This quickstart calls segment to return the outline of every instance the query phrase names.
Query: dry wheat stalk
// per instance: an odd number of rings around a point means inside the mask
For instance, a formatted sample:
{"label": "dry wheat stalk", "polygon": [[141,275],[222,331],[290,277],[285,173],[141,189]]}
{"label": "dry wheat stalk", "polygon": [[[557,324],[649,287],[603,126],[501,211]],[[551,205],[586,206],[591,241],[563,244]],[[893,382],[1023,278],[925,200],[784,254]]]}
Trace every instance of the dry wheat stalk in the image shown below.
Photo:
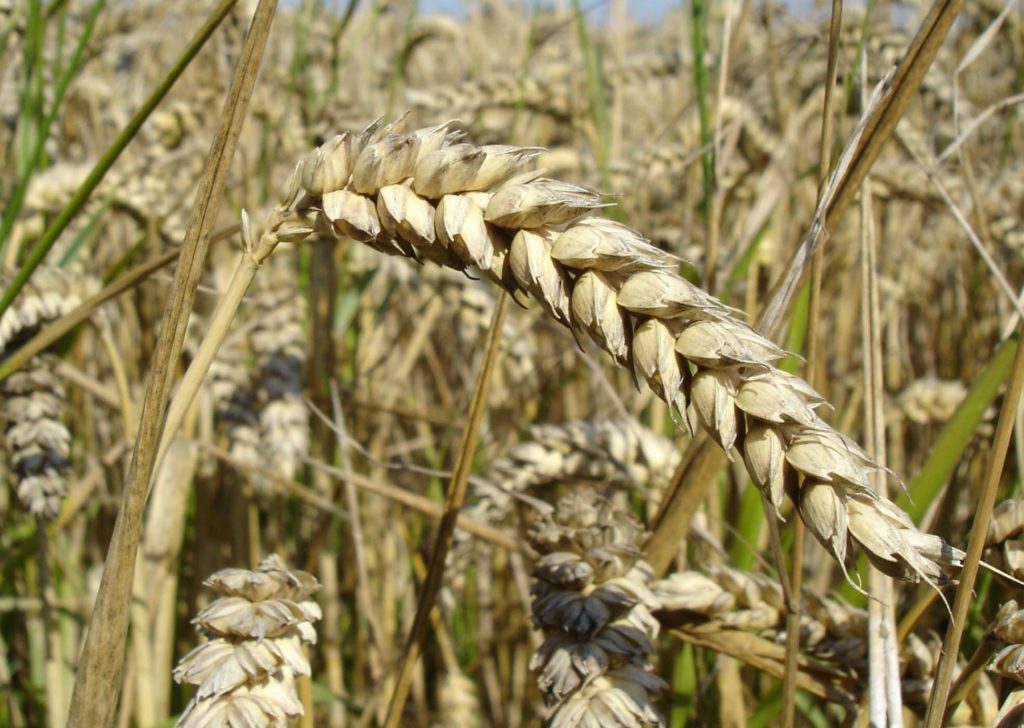
{"label": "dry wheat stalk", "polygon": [[318,209],[315,223],[321,230],[361,241],[382,252],[430,261],[458,270],[475,269],[522,301],[529,295],[580,338],[590,338],[667,402],[681,426],[703,426],[730,455],[737,446],[755,483],[778,510],[787,489],[785,471],[791,467],[804,481],[790,492],[810,530],[842,565],[846,560],[850,538],[861,546],[878,569],[908,581],[942,582],[963,556],[937,536],[921,533],[904,512],[872,490],[868,477],[876,467],[857,444],[831,427],[814,412],[824,401],[802,380],[772,366],[785,353],[735,317],[736,312],[674,273],[679,261],[650,244],[628,226],[590,215],[605,204],[598,193],[528,171],[537,149],[461,144],[450,123],[405,134],[377,123],[360,132],[337,135],[299,163],[285,190],[289,202],[304,194],[304,207]]}
{"label": "dry wheat stalk", "polygon": [[[34,358],[21,369],[0,383],[0,412],[5,420],[5,441],[15,478],[15,486],[19,499],[32,514],[49,519],[57,517],[66,489],[66,472],[69,467],[71,433],[63,422],[66,393],[62,383],[53,371],[54,359],[46,353]],[[5,358],[47,323],[74,310],[91,291],[93,281],[54,268],[42,267],[0,319],[0,361]],[[0,275],[0,289],[6,287],[9,279]]]}
{"label": "dry wheat stalk", "polygon": [[321,609],[310,597],[320,587],[313,575],[289,570],[278,556],[272,554],[251,571],[231,568],[216,572],[203,583],[221,595],[193,620],[199,631],[212,638],[183,657],[174,672],[176,682],[197,685],[198,690],[176,724],[182,728],[252,727],[289,726],[291,720],[303,714],[303,707],[296,694],[294,681],[297,676],[310,676],[311,668],[303,647],[317,642],[313,623],[321,618]]}
{"label": "dry wheat stalk", "polygon": [[[932,690],[942,648],[941,640],[937,634],[931,632],[925,640],[912,632],[907,637],[900,654],[902,691],[905,703],[919,713],[923,713]],[[949,717],[949,726],[993,726],[999,707],[998,695],[989,677],[983,673],[979,673],[970,690]],[[960,663],[956,668],[959,674],[964,666]]]}
{"label": "dry wheat stalk", "polygon": [[533,573],[536,580],[531,590],[533,622],[544,634],[544,640],[531,660],[531,668],[539,671],[538,684],[550,709],[547,725],[551,728],[598,727],[643,728],[665,724],[651,703],[654,696],[668,687],[649,667],[659,626],[647,607],[654,599],[648,587],[654,575],[640,558],[644,532],[639,522],[630,514],[592,492],[580,491],[562,498],[552,515],[539,520],[530,531],[530,543],[543,555]]}

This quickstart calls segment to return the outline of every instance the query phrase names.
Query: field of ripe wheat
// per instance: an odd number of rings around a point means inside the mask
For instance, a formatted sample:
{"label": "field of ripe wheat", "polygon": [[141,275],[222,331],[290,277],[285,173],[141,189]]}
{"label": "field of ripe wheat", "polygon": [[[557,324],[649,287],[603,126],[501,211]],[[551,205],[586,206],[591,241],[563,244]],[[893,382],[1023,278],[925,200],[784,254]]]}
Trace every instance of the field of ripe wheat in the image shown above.
{"label": "field of ripe wheat", "polygon": [[1024,381],[1024,7],[1015,0],[830,1],[418,0],[0,0],[0,726],[23,727],[651,728],[1024,726],[1024,717]]}

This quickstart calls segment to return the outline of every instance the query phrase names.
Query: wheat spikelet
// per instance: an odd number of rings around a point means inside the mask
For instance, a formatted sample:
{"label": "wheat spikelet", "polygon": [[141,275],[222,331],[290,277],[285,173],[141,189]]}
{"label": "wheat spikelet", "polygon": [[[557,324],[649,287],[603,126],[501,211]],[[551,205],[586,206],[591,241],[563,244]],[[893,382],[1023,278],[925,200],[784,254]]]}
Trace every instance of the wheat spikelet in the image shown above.
{"label": "wheat spikelet", "polygon": [[213,403],[216,422],[225,433],[232,458],[243,464],[260,467],[263,463],[260,435],[258,398],[250,366],[251,350],[246,337],[237,330],[226,338],[210,368],[206,381]]}
{"label": "wheat spikelet", "polygon": [[303,647],[317,642],[313,623],[321,618],[320,608],[310,597],[320,587],[313,575],[300,571],[290,571],[278,556],[272,554],[251,571],[231,568],[218,571],[203,583],[221,595],[193,619],[198,631],[212,638],[182,658],[174,672],[176,682],[197,685],[197,691],[176,724],[182,728],[211,728],[235,726],[285,726],[304,712],[293,685],[296,676],[310,676],[311,668]]}
{"label": "wheat spikelet", "polygon": [[517,74],[484,78],[454,86],[423,89],[409,88],[406,93],[407,101],[412,108],[425,115],[451,114],[452,110],[469,118],[473,118],[491,109],[514,109],[520,105],[527,110],[550,115],[562,121],[568,121],[573,116],[572,99],[569,90],[552,84],[552,78],[543,76],[520,79]]}
{"label": "wheat spikelet", "polygon": [[[95,287],[95,282],[86,277],[68,273],[56,267],[43,266],[36,271],[11,306],[0,319],[0,358],[12,353],[14,349],[37,332],[41,326],[74,310]],[[0,286],[7,287],[10,282],[9,277],[0,274]]]}
{"label": "wheat spikelet", "polygon": [[526,440],[515,445],[491,466],[488,478],[499,487],[481,494],[480,498],[472,507],[484,521],[497,524],[505,523],[514,508],[515,494],[523,494],[539,486],[571,481],[589,481],[607,486],[640,488],[655,505],[660,499],[661,494],[680,458],[679,450],[672,441],[631,420],[611,420],[575,421],[562,424],[545,424],[532,426]]}
{"label": "wheat spikelet", "polygon": [[293,201],[304,187],[304,206],[318,210],[316,225],[388,253],[431,261],[460,271],[472,266],[521,301],[530,296],[580,338],[590,338],[665,400],[680,424],[705,428],[730,456],[737,446],[755,483],[778,510],[784,497],[786,467],[803,476],[803,483],[790,493],[802,518],[821,543],[843,564],[852,537],[881,571],[906,580],[938,583],[962,560],[962,553],[936,536],[920,533],[906,514],[871,490],[870,475],[877,468],[856,443],[833,429],[815,413],[823,400],[802,380],[772,366],[784,353],[735,317],[734,311],[673,272],[678,262],[625,225],[589,215],[606,204],[595,191],[546,178],[529,168],[537,149],[460,144],[449,123],[402,135],[395,127],[376,124],[358,133],[338,135],[299,164],[284,195]]}
{"label": "wheat spikelet", "polygon": [[[476,521],[502,527],[514,522],[517,500],[528,498],[532,490],[546,486],[570,483],[589,483],[608,488],[634,489],[644,493],[652,513],[660,502],[665,487],[681,456],[674,443],[634,421],[622,420],[575,421],[562,424],[546,424],[531,426],[527,439],[515,445],[491,465],[486,479],[494,485],[480,491],[476,500],[464,508],[466,516]],[[456,531],[446,570],[451,587],[460,588],[475,548],[488,548],[463,531]]]}
{"label": "wheat spikelet", "polygon": [[474,682],[462,672],[450,669],[445,675],[439,688],[438,709],[440,718],[433,724],[438,728],[476,728],[482,725],[480,704]]}
{"label": "wheat spikelet", "polygon": [[[692,570],[675,573],[650,585],[657,600],[659,622],[670,624],[707,620],[723,628],[751,632],[784,644],[787,613],[781,588],[778,582],[756,573],[749,573],[724,565],[714,565],[700,571]],[[832,662],[849,669],[858,669],[864,667],[867,647],[865,636],[867,621],[866,611],[804,591],[804,610],[801,615],[801,649],[818,658]]]}
{"label": "wheat spikelet", "polygon": [[[941,640],[937,634],[931,633],[925,639],[911,632],[907,637],[900,652],[902,693],[906,705],[920,714],[924,712],[932,689],[941,653]],[[950,716],[948,726],[993,726],[999,709],[998,695],[990,678],[982,672],[978,675],[964,698]],[[955,670],[957,676],[962,672],[964,665],[960,661]]]}
{"label": "wheat spikelet", "polygon": [[[484,340],[496,302],[491,288],[483,283],[470,280],[441,267],[445,274],[436,283],[447,305],[446,309],[455,311],[454,349],[451,358],[457,362],[465,360],[468,366],[475,364],[480,342]],[[510,320],[504,326],[500,367],[491,385],[490,400],[492,408],[504,407],[519,408],[523,401],[536,396],[540,378],[536,362],[536,347],[532,337],[524,335],[523,327]]]}
{"label": "wheat spikelet", "polygon": [[1006,645],[994,656],[989,669],[998,675],[1012,679],[1020,683],[1024,683],[1024,610],[1019,610],[1016,600],[1011,600],[1002,605],[991,628],[995,636]]}
{"label": "wheat spikelet", "polygon": [[673,48],[668,50],[656,49],[643,53],[630,54],[617,63],[609,65],[605,72],[606,78],[610,81],[617,82],[624,86],[633,86],[667,78],[674,78],[680,73],[686,70],[684,60],[678,49]]}
{"label": "wheat spikelet", "polygon": [[71,433],[63,422],[66,394],[63,386],[53,371],[53,362],[49,355],[43,354],[36,357],[21,370],[0,383],[0,393],[3,397],[2,415],[6,421],[5,439],[15,477],[17,494],[23,505],[34,515],[49,519],[55,518],[59,512],[66,489],[66,473],[69,467]]}
{"label": "wheat spikelet", "polygon": [[[685,630],[692,625],[714,625],[722,629],[749,632],[782,644],[786,641],[786,610],[782,589],[774,579],[722,565],[676,573],[650,585],[658,606],[656,615],[661,623]],[[867,668],[867,612],[805,590],[800,625],[802,651],[850,675],[862,675]],[[901,655],[901,682],[903,695],[908,704],[919,710],[926,706],[942,644],[934,634],[926,640],[911,632],[907,637]],[[990,681],[983,677],[974,685],[951,725],[990,725],[996,708],[996,693]]]}
{"label": "wheat spikelet", "polygon": [[[5,441],[15,478],[15,486],[19,499],[32,514],[49,519],[57,517],[66,488],[66,472],[69,467],[71,433],[63,422],[66,393],[62,384],[53,371],[53,360],[47,353],[35,357],[22,368],[0,383],[0,411],[5,421]],[[72,275],[55,268],[44,267],[39,269],[0,320],[0,361],[5,358],[47,323],[75,309],[85,297],[93,283],[87,279]],[[10,282],[0,275],[0,290]]]}
{"label": "wheat spikelet", "polygon": [[994,510],[989,526],[985,545],[992,547],[999,546],[1007,568],[1012,575],[1019,578],[1024,574],[1024,499],[1012,498],[998,504]]}
{"label": "wheat spikelet", "polygon": [[950,419],[966,396],[966,387],[958,380],[942,380],[932,377],[922,377],[909,384],[898,396],[897,403],[901,412],[910,420],[919,424],[935,423],[940,424]]}
{"label": "wheat spikelet", "polygon": [[544,640],[531,660],[531,669],[539,670],[538,684],[550,709],[547,725],[551,728],[573,728],[577,726],[601,726],[635,728],[665,725],[650,700],[668,687],[647,665],[655,651],[653,643],[659,627],[646,605],[653,601],[647,585],[654,576],[639,555],[644,533],[637,519],[591,492],[577,492],[560,500],[553,515],[539,520],[530,531],[530,542],[543,555],[533,573],[536,580],[531,590],[533,624],[544,632]]}

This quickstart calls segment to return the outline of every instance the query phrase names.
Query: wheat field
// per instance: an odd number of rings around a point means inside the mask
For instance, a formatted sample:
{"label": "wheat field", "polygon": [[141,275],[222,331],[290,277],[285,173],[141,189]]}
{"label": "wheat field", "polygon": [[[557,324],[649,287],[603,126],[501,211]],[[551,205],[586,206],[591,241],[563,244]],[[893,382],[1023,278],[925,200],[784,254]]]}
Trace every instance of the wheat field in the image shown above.
{"label": "wheat field", "polygon": [[511,728],[1024,726],[1024,417],[1024,352],[1017,346],[1024,313],[1024,10],[1016,0],[709,2],[467,0],[449,15],[414,0],[193,1],[5,0],[0,18],[0,726]]}

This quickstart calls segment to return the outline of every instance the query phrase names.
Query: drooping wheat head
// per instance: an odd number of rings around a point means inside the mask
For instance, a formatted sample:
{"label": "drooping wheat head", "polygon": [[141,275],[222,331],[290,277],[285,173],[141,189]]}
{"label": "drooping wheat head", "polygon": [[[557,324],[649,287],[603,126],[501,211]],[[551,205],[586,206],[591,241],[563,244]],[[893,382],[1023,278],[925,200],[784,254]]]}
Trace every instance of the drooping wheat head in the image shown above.
{"label": "drooping wheat head", "polygon": [[[480,147],[461,143],[450,123],[402,134],[396,125],[375,124],[360,132],[335,136],[300,163],[286,188],[286,202],[313,211],[318,229],[358,240],[380,251],[463,270],[476,270],[523,302],[529,295],[581,340],[589,338],[669,404],[677,423],[692,430],[702,426],[731,457],[736,447],[754,481],[777,511],[787,490],[812,533],[842,565],[851,540],[860,545],[877,568],[898,578],[939,583],[957,566],[963,554],[938,537],[920,532],[905,513],[873,491],[869,477],[876,467],[857,444],[828,425],[815,411],[825,402],[807,383],[773,366],[785,353],[740,320],[735,311],[674,273],[679,262],[624,225],[592,215],[605,204],[600,195],[588,189],[549,179],[529,169],[537,149],[495,145]],[[787,470],[800,475],[800,482],[786,481]]]}

